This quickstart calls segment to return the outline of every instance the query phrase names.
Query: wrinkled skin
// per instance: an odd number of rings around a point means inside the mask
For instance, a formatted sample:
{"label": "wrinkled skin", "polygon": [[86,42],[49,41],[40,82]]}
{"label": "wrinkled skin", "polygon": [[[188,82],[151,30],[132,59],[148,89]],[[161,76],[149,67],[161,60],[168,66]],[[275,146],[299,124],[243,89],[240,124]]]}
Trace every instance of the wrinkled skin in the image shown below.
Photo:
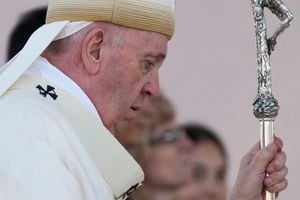
{"label": "wrinkled skin", "polygon": [[[232,191],[230,199],[233,200],[264,200],[264,188],[270,192],[277,193],[277,194],[282,191],[287,187],[287,183],[286,176],[288,172],[288,169],[285,164],[286,162],[286,154],[282,150],[283,146],[283,142],[278,138],[276,138],[273,143],[262,149],[260,149],[260,144],[258,143],[244,156],[241,162],[239,171],[237,179]],[[266,171],[270,175],[266,178]]]}

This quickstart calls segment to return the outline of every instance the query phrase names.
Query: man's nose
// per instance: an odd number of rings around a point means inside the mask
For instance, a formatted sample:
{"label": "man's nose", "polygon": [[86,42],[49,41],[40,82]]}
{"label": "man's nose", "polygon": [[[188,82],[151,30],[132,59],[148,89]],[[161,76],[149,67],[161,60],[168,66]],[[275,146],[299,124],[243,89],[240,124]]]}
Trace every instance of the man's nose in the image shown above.
{"label": "man's nose", "polygon": [[156,98],[159,94],[160,90],[159,81],[159,77],[158,72],[156,72],[152,74],[153,75],[149,77],[149,79],[144,86],[142,92],[145,93],[150,96],[155,96]]}

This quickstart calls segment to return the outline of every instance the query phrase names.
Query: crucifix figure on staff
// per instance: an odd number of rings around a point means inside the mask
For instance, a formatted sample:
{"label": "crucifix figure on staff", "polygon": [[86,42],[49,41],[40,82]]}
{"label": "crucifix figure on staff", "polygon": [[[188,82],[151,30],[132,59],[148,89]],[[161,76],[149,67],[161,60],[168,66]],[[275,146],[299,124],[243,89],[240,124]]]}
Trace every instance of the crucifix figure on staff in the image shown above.
{"label": "crucifix figure on staff", "polygon": [[[274,137],[274,129],[273,125],[275,118],[278,114],[279,107],[278,102],[273,96],[271,87],[272,85],[271,81],[271,77],[270,56],[275,47],[277,37],[288,27],[291,20],[293,20],[293,15],[287,7],[279,0],[251,0],[253,12],[255,23],[256,35],[258,74],[258,89],[256,98],[253,104],[254,108],[254,113],[255,117],[259,119],[260,123],[261,141],[261,147],[265,147],[273,141]],[[264,15],[264,9],[265,7],[269,8],[282,22],[279,28],[275,31],[271,37],[267,38],[267,32],[266,23]],[[275,200],[275,194],[266,191],[265,200]]]}

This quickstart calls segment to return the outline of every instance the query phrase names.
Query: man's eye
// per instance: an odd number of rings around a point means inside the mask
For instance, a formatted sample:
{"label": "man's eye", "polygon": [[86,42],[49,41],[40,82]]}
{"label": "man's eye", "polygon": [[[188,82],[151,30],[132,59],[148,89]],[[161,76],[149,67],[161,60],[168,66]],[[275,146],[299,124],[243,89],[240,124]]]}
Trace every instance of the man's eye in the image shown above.
{"label": "man's eye", "polygon": [[145,72],[149,72],[152,68],[153,67],[153,63],[149,61],[144,61],[143,64],[143,68]]}

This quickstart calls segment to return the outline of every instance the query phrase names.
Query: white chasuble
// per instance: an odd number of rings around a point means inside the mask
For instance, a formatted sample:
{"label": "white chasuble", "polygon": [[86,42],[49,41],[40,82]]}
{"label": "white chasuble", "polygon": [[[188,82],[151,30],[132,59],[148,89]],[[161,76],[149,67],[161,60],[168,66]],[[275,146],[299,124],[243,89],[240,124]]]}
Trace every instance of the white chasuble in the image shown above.
{"label": "white chasuble", "polygon": [[30,76],[22,76],[0,99],[0,200],[103,200],[122,199],[137,188],[144,177],[141,168],[127,152],[90,111],[72,96],[62,89],[43,79]]}

